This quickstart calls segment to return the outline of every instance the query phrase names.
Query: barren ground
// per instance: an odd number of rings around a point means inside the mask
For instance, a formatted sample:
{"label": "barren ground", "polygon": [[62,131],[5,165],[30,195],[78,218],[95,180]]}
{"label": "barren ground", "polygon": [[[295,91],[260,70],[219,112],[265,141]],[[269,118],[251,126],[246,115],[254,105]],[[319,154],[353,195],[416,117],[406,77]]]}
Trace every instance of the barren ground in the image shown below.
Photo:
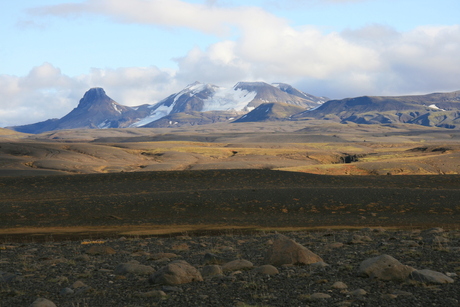
{"label": "barren ground", "polygon": [[4,130],[0,131],[0,226],[4,234],[12,236],[44,234],[57,236],[76,234],[87,236],[102,233],[146,234],[208,231],[235,228],[251,231],[259,229],[308,229],[320,227],[354,228],[366,226],[407,227],[428,227],[433,226],[458,227],[460,155],[460,131],[407,125],[395,126],[361,125],[303,121],[280,123],[219,124],[179,129],[125,129],[57,131],[38,135],[25,135]]}

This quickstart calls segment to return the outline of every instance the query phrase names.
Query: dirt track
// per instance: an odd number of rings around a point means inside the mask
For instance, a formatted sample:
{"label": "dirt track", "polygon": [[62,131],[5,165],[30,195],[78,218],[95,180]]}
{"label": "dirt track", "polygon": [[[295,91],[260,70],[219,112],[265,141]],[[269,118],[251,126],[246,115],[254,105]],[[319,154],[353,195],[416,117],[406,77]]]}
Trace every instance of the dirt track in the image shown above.
{"label": "dirt track", "polygon": [[327,176],[264,170],[214,170],[208,171],[154,172],[80,175],[0,178],[0,231],[3,235],[16,233],[47,232],[56,235],[60,234],[105,233],[170,233],[188,230],[238,228],[251,229],[270,228],[358,227],[371,226],[395,227],[399,228],[439,226],[452,229],[460,227],[460,176]]}

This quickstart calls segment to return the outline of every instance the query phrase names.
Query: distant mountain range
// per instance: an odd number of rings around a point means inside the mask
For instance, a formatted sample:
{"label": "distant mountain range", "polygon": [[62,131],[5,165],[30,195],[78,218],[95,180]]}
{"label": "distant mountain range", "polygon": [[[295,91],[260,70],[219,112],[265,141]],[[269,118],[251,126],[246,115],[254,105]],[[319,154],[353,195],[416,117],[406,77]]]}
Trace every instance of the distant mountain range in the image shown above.
{"label": "distant mountain range", "polygon": [[136,107],[123,106],[108,97],[102,88],[93,88],[86,92],[76,108],[60,119],[52,119],[34,124],[10,127],[8,128],[25,133],[39,133],[47,131],[67,129],[93,129],[139,127],[156,127],[190,125],[196,125],[222,121],[231,121],[249,112],[264,103],[271,102],[283,103],[300,107],[303,110],[315,108],[328,100],[323,97],[317,97],[302,92],[287,84],[278,83],[272,85],[262,82],[240,82],[231,88],[224,88],[213,85],[195,82],[181,91],[170,96],[153,105],[143,105]]}
{"label": "distant mountain range", "polygon": [[451,129],[459,127],[460,121],[460,91],[446,93],[435,93],[426,95],[408,96],[395,96],[391,97],[377,96],[374,97],[368,96],[338,100],[330,100],[313,110],[307,110],[292,116],[292,120],[304,118],[325,119],[343,123],[350,122],[361,124],[382,124],[405,123],[436,127],[449,128]]}
{"label": "distant mountain range", "polygon": [[317,97],[298,90],[287,84],[281,83],[269,84],[262,82],[240,82],[231,88],[224,88],[214,85],[195,82],[177,93],[171,95],[155,104],[130,107],[118,103],[108,97],[102,88],[93,88],[86,92],[76,108],[60,119],[50,119],[43,122],[7,128],[20,132],[35,133],[66,129],[96,129],[138,127],[176,127],[208,124],[218,122],[255,122],[285,120],[300,120],[317,119],[328,120],[342,123],[351,122],[362,124],[382,124],[405,123],[454,129],[460,126],[460,91],[413,96],[374,97],[368,96],[327,101],[326,97]]}

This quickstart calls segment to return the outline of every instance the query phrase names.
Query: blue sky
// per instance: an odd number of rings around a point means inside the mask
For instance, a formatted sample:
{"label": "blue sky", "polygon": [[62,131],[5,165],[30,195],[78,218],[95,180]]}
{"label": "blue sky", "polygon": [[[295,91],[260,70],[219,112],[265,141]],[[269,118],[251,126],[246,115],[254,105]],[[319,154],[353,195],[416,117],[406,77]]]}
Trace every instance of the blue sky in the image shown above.
{"label": "blue sky", "polygon": [[230,87],[239,81],[287,82],[310,94],[338,98],[365,95],[398,95],[460,90],[460,18],[460,0],[419,1],[401,0],[288,0],[284,1],[262,0],[249,1],[231,0],[22,0],[18,1],[2,1],[0,7],[0,127],[34,122],[64,115],[77,105],[84,92],[91,87],[100,86],[117,102],[127,105],[154,103],[196,81]]}

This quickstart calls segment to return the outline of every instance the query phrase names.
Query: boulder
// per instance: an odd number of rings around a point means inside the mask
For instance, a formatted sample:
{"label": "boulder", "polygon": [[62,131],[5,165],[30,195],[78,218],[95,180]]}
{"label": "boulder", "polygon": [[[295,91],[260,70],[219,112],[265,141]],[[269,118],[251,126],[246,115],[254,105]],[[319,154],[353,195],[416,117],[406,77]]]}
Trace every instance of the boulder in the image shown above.
{"label": "boulder", "polygon": [[216,276],[221,276],[223,273],[222,267],[219,265],[208,265],[204,267],[203,267],[201,271],[202,277],[204,278],[208,278]]}
{"label": "boulder", "polygon": [[247,260],[241,259],[237,259],[239,260],[234,260],[224,264],[222,267],[223,271],[226,272],[232,271],[245,270],[253,268],[253,263]]}
{"label": "boulder", "polygon": [[424,283],[438,284],[453,283],[454,281],[453,279],[442,273],[426,269],[422,270],[416,270],[412,272],[411,271],[410,277],[411,279]]}
{"label": "boulder", "polygon": [[263,265],[254,269],[254,273],[255,272],[259,274],[268,275],[274,275],[279,274],[279,272],[277,268],[271,265]]}
{"label": "boulder", "polygon": [[205,265],[210,264],[222,264],[231,261],[232,259],[225,258],[215,254],[211,253],[206,253],[204,256],[203,260],[203,264]]}
{"label": "boulder", "polygon": [[347,289],[348,287],[345,283],[338,281],[334,283],[331,287],[335,289]]}
{"label": "boulder", "polygon": [[130,273],[136,275],[149,275],[155,272],[155,269],[150,266],[143,265],[135,262],[130,262],[122,264],[121,264],[116,267],[115,266],[114,272],[115,274],[120,275],[125,275]]}
{"label": "boulder", "polygon": [[188,283],[195,281],[203,281],[201,273],[194,267],[185,261],[181,260],[177,260],[172,262],[159,270],[150,276],[149,282],[153,284],[157,284],[176,285]]}
{"label": "boulder", "polygon": [[354,290],[348,293],[351,295],[354,296],[362,296],[368,294],[366,293],[368,292],[363,289],[357,289],[355,290]]}
{"label": "boulder", "polygon": [[283,235],[278,235],[274,240],[272,245],[268,251],[265,258],[265,263],[277,266],[280,266],[284,264],[310,264],[318,262],[323,261],[323,259],[311,251],[307,248]]}
{"label": "boulder", "polygon": [[388,280],[400,281],[406,279],[415,269],[409,266],[401,264],[398,260],[389,255],[383,255],[367,259],[360,264],[359,271],[359,275],[382,280]]}
{"label": "boulder", "polygon": [[56,307],[56,305],[51,301],[45,298],[38,298],[29,306],[32,307]]}

